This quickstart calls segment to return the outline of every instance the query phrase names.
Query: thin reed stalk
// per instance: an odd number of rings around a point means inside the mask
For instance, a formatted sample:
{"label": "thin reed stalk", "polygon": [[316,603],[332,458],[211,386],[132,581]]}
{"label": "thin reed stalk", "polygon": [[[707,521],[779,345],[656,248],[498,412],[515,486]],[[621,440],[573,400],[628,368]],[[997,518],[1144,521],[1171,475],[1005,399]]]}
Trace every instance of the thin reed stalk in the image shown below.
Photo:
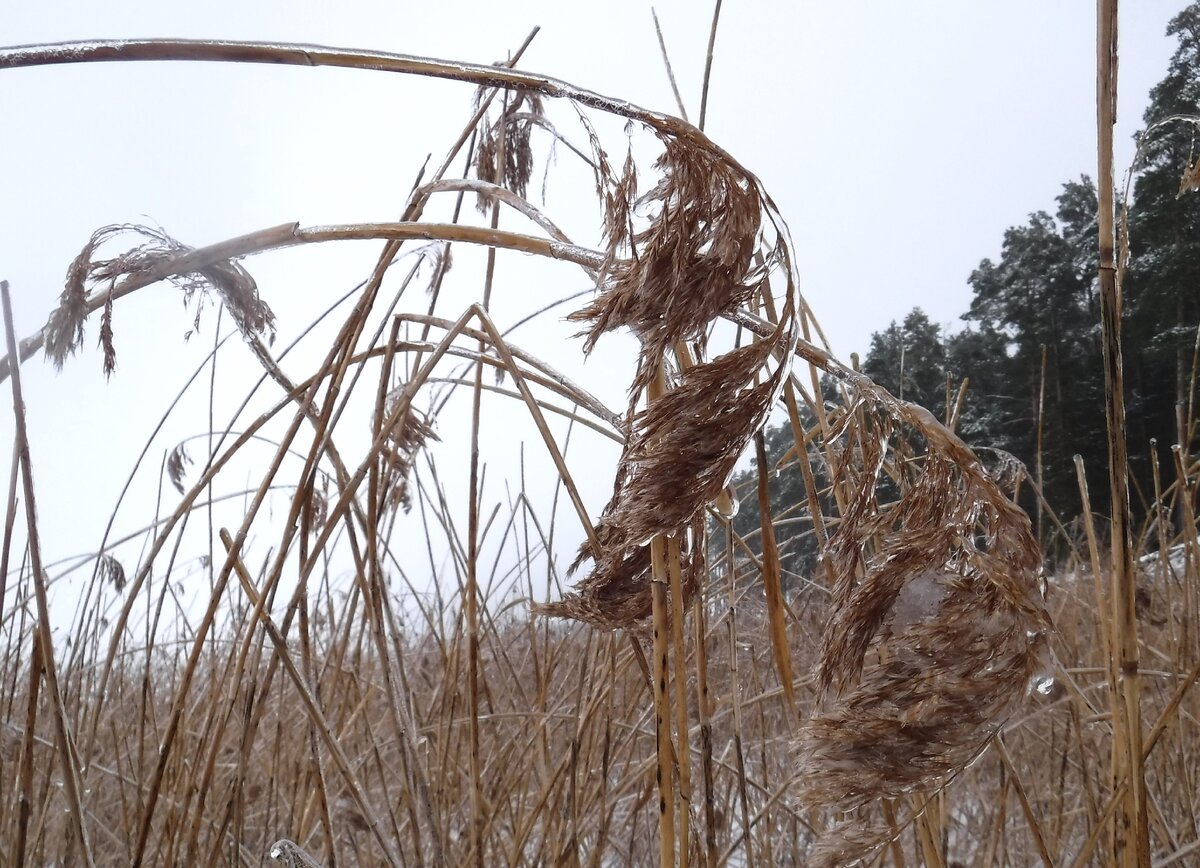
{"label": "thin reed stalk", "polygon": [[[25,505],[30,567],[38,620],[37,631],[33,641],[40,647],[35,670],[40,670],[50,699],[57,754],[72,820],[73,846],[79,846],[85,865],[94,866],[94,859],[85,822],[79,777],[79,762],[58,676],[50,616],[50,609],[41,554],[31,456],[25,416],[26,405],[19,372],[14,365],[11,382],[15,428],[14,451],[19,460],[22,489]],[[8,282],[0,279],[0,302],[3,308],[4,324],[9,360],[15,360],[18,354]],[[29,729],[34,729],[30,720]]]}
{"label": "thin reed stalk", "polygon": [[[657,536],[649,542],[652,569],[651,594],[653,629],[653,674],[657,769],[659,860],[661,868],[674,868],[676,847],[675,804],[677,794],[674,762],[677,751],[672,741],[671,726],[671,695],[668,689],[670,674],[670,616],[674,605],[671,599],[666,550],[667,540],[661,536]],[[651,402],[662,399],[665,389],[662,370],[660,366],[647,392],[647,400]]]}
{"label": "thin reed stalk", "polygon": [[1136,598],[1130,519],[1121,326],[1122,313],[1118,267],[1115,256],[1116,235],[1112,138],[1116,115],[1117,91],[1117,0],[1100,0],[1097,9],[1097,116],[1099,269],[1102,341],[1105,370],[1105,398],[1112,511],[1110,542],[1112,548],[1111,571],[1115,657],[1111,663],[1120,693],[1113,695],[1113,717],[1121,717],[1121,740],[1114,739],[1114,773],[1128,773],[1130,785],[1119,816],[1115,845],[1117,858],[1125,865],[1146,868],[1150,863],[1145,777],[1142,765],[1142,732]]}

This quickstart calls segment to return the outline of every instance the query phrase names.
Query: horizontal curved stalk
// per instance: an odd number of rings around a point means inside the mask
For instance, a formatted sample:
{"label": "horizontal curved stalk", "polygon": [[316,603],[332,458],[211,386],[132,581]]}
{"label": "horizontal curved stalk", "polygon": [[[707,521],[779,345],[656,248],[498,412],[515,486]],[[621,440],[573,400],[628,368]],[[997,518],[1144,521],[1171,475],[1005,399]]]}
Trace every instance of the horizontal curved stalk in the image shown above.
{"label": "horizontal curved stalk", "polygon": [[[217,263],[253,254],[305,244],[352,240],[402,240],[415,239],[470,243],[507,249],[572,262],[588,268],[599,268],[603,258],[601,254],[585,248],[535,236],[466,225],[415,222],[373,223],[305,227],[293,222],[243,235],[175,257],[152,269],[128,275],[118,286],[91,294],[86,301],[87,313],[92,314],[107,304],[144,287],[175,275],[192,273]],[[44,328],[20,341],[20,361],[27,361],[45,344]],[[0,360],[0,384],[10,375],[10,360],[6,357]]]}
{"label": "horizontal curved stalk", "polygon": [[741,168],[737,161],[713,143],[701,130],[684,120],[586,89],[547,75],[485,64],[467,63],[412,55],[305,44],[219,40],[154,39],[110,39],[27,45],[0,48],[0,70],[64,64],[129,61],[196,61],[246,63],[345,68],[423,76],[459,81],[482,87],[527,91],[548,98],[563,98],[645,124],[660,132],[681,138],[719,155],[721,159]]}

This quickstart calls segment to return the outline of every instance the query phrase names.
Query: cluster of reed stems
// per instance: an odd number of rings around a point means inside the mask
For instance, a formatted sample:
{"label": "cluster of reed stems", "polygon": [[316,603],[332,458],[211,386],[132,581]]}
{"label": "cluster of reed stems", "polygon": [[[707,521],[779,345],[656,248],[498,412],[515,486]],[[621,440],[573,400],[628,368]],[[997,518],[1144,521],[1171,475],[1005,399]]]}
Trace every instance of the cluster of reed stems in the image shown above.
{"label": "cluster of reed stems", "polygon": [[[799,291],[788,230],[758,178],[705,136],[700,126],[516,68],[528,42],[495,67],[315,46],[142,40],[0,49],[0,66],[173,59],[343,67],[460,80],[477,88],[469,122],[392,223],[305,227],[293,222],[197,249],[147,227],[106,226],[84,245],[46,328],[18,342],[3,284],[8,356],[0,367],[14,394],[15,445],[0,572],[0,860],[7,864],[564,865],[981,865],[1185,864],[1200,851],[1197,811],[1200,560],[1195,511],[1200,462],[1179,443],[1146,528],[1132,528],[1127,509],[1111,155],[1115,13],[1100,15],[1101,243],[1115,513],[1106,531],[1080,483],[1086,519],[1044,594],[1040,549],[1012,488],[1029,482],[1011,461],[988,467],[954,435],[955,423],[898,400],[831,356]],[[207,455],[175,447],[160,472],[180,493],[179,506],[131,537],[143,550],[107,536],[91,554],[59,566],[43,564],[34,481],[40,453],[25,431],[21,365],[40,350],[61,367],[79,348],[96,314],[105,373],[116,367],[116,303],[160,282],[219,299],[258,364],[275,397],[262,413],[211,433]],[[612,409],[498,328],[492,310],[510,250],[560,261],[586,272],[597,293],[570,317],[587,325],[583,351],[622,328],[641,341],[626,406]],[[351,295],[321,363],[299,375],[272,342],[279,324],[251,274],[253,255],[296,245],[369,239],[381,242],[377,267]],[[593,248],[573,242],[528,199],[537,131],[570,143],[549,113],[565,102],[578,119],[605,233]],[[492,424],[482,399],[498,396],[527,416],[570,513],[534,501],[523,485],[491,501],[480,446]],[[620,444],[611,499],[592,516],[571,465],[576,430]],[[654,166],[612,160],[588,115],[615,114],[647,134],[660,151]],[[454,247],[487,247],[476,302],[448,314],[438,305]],[[823,552],[813,576],[784,570],[777,534],[798,515]],[[55,585],[85,579],[67,640],[54,637],[50,598]],[[423,219],[433,197],[476,195],[486,221]],[[231,466],[266,439],[272,452],[249,489],[227,485]],[[794,436],[786,455],[767,455],[761,429],[781,409]],[[581,538],[573,589],[559,586],[555,540]],[[456,391],[470,395],[467,431],[439,430],[438,416]],[[738,500],[758,500],[762,525],[747,539],[730,520]],[[774,474],[800,474],[803,503],[772,503]],[[439,461],[469,467],[466,505],[439,478]],[[732,491],[728,480],[747,450],[757,459],[754,490]],[[184,532],[207,515],[210,527],[197,551]],[[184,571],[206,591],[188,603],[178,584]],[[539,229],[531,234],[501,228],[513,211]],[[415,311],[404,293],[419,276],[429,285]],[[266,507],[279,490],[288,498],[283,517]],[[419,264],[399,274],[416,241]]]}

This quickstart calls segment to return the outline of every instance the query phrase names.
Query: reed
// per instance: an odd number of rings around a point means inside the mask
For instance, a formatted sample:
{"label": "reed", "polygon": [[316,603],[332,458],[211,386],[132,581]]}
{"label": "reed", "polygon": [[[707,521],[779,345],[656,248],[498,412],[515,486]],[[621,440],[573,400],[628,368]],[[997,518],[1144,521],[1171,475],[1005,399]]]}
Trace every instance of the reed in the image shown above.
{"label": "reed", "polygon": [[[309,46],[140,40],[0,49],[0,68],[66,62],[182,60],[333,66],[463,82],[467,121],[442,160],[415,185],[398,222],[304,227],[292,222],[196,249],[158,229],[121,224],[98,229],[68,268],[60,303],[43,329],[18,342],[6,307],[7,359],[17,430],[0,570],[0,860],[6,864],[569,865],[984,865],[1185,864],[1196,852],[1200,564],[1195,508],[1200,465],[1184,437],[1158,479],[1152,527],[1092,515],[1081,470],[1084,522],[1072,537],[1048,509],[1037,530],[1060,535],[1067,559],[1046,576],[1034,526],[1014,502],[1016,486],[1036,483],[1012,458],[970,451],[947,421],[890,394],[830,354],[798,289],[794,252],[783,218],[755,175],[689,123],[517,67],[525,46],[497,66]],[[218,302],[262,372],[227,425],[165,448],[157,428],[145,442],[165,455],[157,479],[178,491],[177,507],[61,565],[41,563],[33,468],[42,457],[24,433],[21,369],[41,349],[54,365],[98,363],[106,375],[123,376],[123,300],[168,283],[190,306]],[[553,366],[499,325],[513,252],[584,270],[594,290],[571,314],[586,354],[617,330],[639,339],[623,406],[606,406],[578,373]],[[253,276],[255,255],[297,245],[371,239],[381,247],[372,273],[312,327],[329,337],[307,366],[273,340],[287,331]],[[602,233],[584,242],[568,237],[527,193],[552,140],[586,166]],[[1103,258],[1112,431],[1121,432],[1118,258]],[[803,521],[823,552],[814,574],[798,578],[783,565],[779,529]],[[598,512],[589,506],[590,443],[619,444],[609,500]],[[533,431],[512,474],[484,460],[495,436],[520,417]],[[51,635],[49,595],[76,582],[85,589],[69,632]],[[1102,15],[1100,125],[1109,124],[1113,32]],[[598,130],[613,115],[645,139],[616,159]],[[786,412],[791,439],[783,455],[769,454],[761,431],[775,410]],[[187,382],[216,384],[216,362],[239,343],[220,337]],[[803,502],[771,506],[774,474],[801,474]],[[763,521],[745,540],[731,522],[738,501],[758,500]],[[464,246],[487,248],[483,269],[446,277]],[[729,480],[753,443],[754,489],[734,492]],[[1111,188],[1101,171],[1101,232],[1115,244]],[[575,543],[574,585],[557,571],[557,553]],[[1114,504],[1127,477],[1113,433]],[[164,420],[183,412],[184,393],[163,397]],[[526,471],[526,460],[552,481],[553,496]],[[83,344],[98,316],[99,349]],[[706,59],[711,70],[719,2]]]}

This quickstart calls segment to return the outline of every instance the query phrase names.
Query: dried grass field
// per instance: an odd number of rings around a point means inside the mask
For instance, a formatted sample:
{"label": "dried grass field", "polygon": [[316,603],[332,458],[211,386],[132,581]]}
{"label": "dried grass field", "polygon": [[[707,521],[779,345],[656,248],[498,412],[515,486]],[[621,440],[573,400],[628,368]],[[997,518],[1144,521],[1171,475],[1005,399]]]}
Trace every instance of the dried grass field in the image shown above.
{"label": "dried grass field", "polygon": [[[1131,518],[1123,437],[1110,437],[1113,516],[1092,515],[1083,484],[1084,523],[1058,541],[1067,555],[1049,570],[1016,492],[1034,481],[1011,457],[968,449],[947,419],[895,397],[826,350],[817,317],[801,295],[788,227],[760,180],[694,124],[522,68],[520,45],[505,64],[485,65],[317,46],[142,40],[0,49],[0,70],[49,64],[191,60],[329,67],[461,83],[466,116],[457,140],[434,143],[397,221],[309,226],[291,222],[195,249],[154,226],[102,226],[69,264],[59,305],[42,330],[18,340],[4,283],[6,345],[0,376],[13,394],[14,436],[0,568],[0,865],[700,865],[1155,866],[1200,864],[1200,546],[1195,513],[1200,459],[1182,442],[1158,479],[1151,519]],[[254,369],[230,400],[246,408],[165,454],[129,471],[165,492],[135,535],[113,535],[78,559],[45,564],[38,531],[38,467],[53,460],[27,435],[22,373],[45,358],[61,367],[98,341],[98,361],[117,379],[123,307],[134,293],[179,292],[214,345],[188,382],[215,390],[217,362],[235,349]],[[622,402],[601,401],[585,377],[562,371],[497,317],[508,265],[518,257],[585,278],[594,291],[551,305],[539,317],[567,317],[581,358],[618,332],[634,335]],[[326,337],[315,355],[278,343],[270,288],[254,280],[255,257],[294,247],[374,243],[378,264],[311,326]],[[1116,3],[1101,1],[1098,58],[1100,288],[1111,430],[1123,431],[1120,259],[1111,151]],[[566,235],[534,194],[563,164],[584,171],[600,235],[586,244]],[[489,484],[488,445],[516,426],[528,432],[514,484]],[[782,567],[777,531],[799,523],[822,555],[802,582]],[[773,418],[790,426],[787,454],[767,456],[761,429]],[[756,502],[764,519],[750,539],[733,531],[737,504]],[[799,503],[771,503],[773,473],[802,480]],[[599,512],[589,506],[586,486],[611,471],[611,494]],[[757,458],[753,485],[729,482],[746,454]],[[236,339],[223,345],[210,330],[217,307]],[[179,396],[147,396],[171,420]]]}

